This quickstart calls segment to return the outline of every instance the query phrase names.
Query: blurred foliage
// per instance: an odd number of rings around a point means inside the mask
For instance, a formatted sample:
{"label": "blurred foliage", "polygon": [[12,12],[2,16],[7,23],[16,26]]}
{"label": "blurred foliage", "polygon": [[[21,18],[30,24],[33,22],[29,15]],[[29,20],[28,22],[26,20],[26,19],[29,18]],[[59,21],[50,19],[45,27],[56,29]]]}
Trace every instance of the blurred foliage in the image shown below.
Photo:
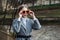
{"label": "blurred foliage", "polygon": [[49,9],[54,8],[60,8],[60,4],[52,4],[48,5],[45,5],[33,6],[29,8],[35,10],[42,9],[47,9],[51,8]]}
{"label": "blurred foliage", "polygon": [[29,8],[33,10],[38,18],[45,17],[60,17],[60,4],[51,4],[49,5],[42,5],[29,7]]}
{"label": "blurred foliage", "polygon": [[[52,8],[60,8],[60,4],[52,4],[50,5],[42,5],[29,7],[32,11],[33,9],[36,14],[36,16],[40,18],[41,17],[60,17],[60,9],[56,9],[58,10]],[[5,15],[5,18],[10,18],[14,17],[15,11],[16,10],[10,10],[6,12],[0,11],[0,18],[4,18]],[[53,10],[51,10],[49,9],[53,9]],[[47,9],[49,10],[46,10]],[[41,12],[41,10],[42,10],[42,11]]]}

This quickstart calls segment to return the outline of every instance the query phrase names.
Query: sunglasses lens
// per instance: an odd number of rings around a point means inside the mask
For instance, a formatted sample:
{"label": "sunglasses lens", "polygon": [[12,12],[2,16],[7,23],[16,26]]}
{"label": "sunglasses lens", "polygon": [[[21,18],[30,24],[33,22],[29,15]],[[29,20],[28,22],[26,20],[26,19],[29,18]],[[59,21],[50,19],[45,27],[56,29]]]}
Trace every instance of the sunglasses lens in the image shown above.
{"label": "sunglasses lens", "polygon": [[23,11],[22,14],[29,13],[29,11]]}
{"label": "sunglasses lens", "polygon": [[25,13],[25,11],[22,12]]}
{"label": "sunglasses lens", "polygon": [[28,13],[29,13],[29,11],[25,11]]}

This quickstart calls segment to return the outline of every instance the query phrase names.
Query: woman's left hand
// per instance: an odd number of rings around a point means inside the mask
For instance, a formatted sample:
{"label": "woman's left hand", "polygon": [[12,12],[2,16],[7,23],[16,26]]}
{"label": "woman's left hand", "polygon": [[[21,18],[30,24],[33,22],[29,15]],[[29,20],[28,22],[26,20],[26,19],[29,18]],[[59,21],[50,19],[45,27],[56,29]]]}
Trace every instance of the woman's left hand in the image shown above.
{"label": "woman's left hand", "polygon": [[35,15],[33,11],[29,11],[31,12],[29,13],[32,18],[35,18]]}

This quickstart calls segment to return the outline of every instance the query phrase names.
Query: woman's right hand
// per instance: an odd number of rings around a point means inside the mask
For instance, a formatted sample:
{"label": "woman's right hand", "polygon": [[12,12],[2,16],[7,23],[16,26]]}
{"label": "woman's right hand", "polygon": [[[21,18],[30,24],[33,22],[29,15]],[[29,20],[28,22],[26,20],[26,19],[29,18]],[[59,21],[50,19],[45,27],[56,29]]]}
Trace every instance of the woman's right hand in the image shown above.
{"label": "woman's right hand", "polygon": [[18,20],[19,22],[22,17],[21,11],[17,14],[19,15]]}
{"label": "woman's right hand", "polygon": [[20,11],[19,14],[19,18],[22,18],[22,13],[21,15],[22,11]]}

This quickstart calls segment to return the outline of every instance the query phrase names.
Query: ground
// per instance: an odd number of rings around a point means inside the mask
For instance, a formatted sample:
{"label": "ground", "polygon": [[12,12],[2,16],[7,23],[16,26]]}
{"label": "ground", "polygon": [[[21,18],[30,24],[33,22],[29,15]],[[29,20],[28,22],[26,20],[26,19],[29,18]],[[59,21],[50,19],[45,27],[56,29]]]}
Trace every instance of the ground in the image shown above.
{"label": "ground", "polygon": [[[60,40],[60,25],[41,25],[43,26],[39,29],[41,30],[33,30],[32,35],[32,40]],[[14,37],[11,37],[2,32],[0,32],[1,36],[0,34],[0,40],[14,40],[12,38]]]}
{"label": "ground", "polygon": [[60,40],[60,25],[45,25],[43,26],[42,24],[42,28],[39,30],[33,30],[32,35],[33,35],[32,38],[34,40]]}

